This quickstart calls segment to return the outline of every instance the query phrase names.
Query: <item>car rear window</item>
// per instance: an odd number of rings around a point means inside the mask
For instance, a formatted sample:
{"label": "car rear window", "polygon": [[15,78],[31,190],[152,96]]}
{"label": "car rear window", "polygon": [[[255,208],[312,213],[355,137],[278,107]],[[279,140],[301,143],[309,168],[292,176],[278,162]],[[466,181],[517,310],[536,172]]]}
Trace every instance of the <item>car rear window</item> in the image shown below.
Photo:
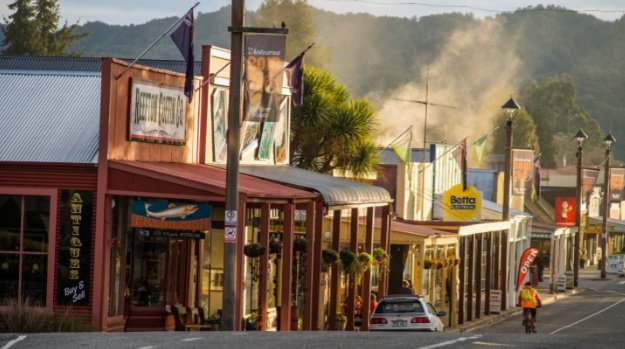
{"label": "car rear window", "polygon": [[382,300],[378,305],[374,313],[402,313],[423,312],[423,308],[420,302],[416,300]]}

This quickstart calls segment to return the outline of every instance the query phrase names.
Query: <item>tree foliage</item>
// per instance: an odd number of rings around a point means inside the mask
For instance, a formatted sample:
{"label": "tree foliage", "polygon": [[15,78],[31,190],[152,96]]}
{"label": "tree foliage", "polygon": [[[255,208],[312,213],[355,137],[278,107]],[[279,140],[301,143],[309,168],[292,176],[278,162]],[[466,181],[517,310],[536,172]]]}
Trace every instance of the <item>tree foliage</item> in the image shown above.
{"label": "tree foliage", "polygon": [[317,40],[318,39],[315,32],[315,13],[313,8],[307,4],[305,0],[265,0],[260,6],[258,10],[251,20],[253,26],[258,27],[280,27],[283,21],[290,32],[287,37],[286,58],[289,62],[314,42],[316,42],[315,47],[306,53],[306,64],[315,66],[319,68],[325,68],[330,61],[331,53],[329,47],[322,42]]}
{"label": "tree foliage", "polygon": [[77,34],[78,24],[68,25],[66,21],[62,28],[58,28],[60,10],[56,0],[18,0],[8,5],[9,9],[15,11],[8,19],[4,17],[5,24],[2,28],[4,38],[2,42],[2,54],[53,56],[82,56],[85,51],[69,50],[72,44],[90,35],[89,33]]}
{"label": "tree foliage", "polygon": [[323,173],[327,173],[336,169],[350,173],[354,176],[361,177],[375,172],[381,155],[373,140],[377,125],[373,107],[364,99],[353,98],[344,86],[340,85],[332,74],[312,67],[306,67],[304,75],[304,98],[303,105],[293,109],[291,123],[291,153],[292,165],[309,170]]}

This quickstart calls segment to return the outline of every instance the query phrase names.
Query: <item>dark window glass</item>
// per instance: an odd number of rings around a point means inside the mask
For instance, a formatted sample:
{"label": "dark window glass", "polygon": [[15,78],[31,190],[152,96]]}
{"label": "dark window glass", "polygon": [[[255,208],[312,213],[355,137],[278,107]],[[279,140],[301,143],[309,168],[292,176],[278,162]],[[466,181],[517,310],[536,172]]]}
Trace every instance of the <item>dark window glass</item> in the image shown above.
{"label": "dark window glass", "polygon": [[19,254],[0,254],[0,300],[8,299],[12,299],[14,300],[18,298],[19,272]]}

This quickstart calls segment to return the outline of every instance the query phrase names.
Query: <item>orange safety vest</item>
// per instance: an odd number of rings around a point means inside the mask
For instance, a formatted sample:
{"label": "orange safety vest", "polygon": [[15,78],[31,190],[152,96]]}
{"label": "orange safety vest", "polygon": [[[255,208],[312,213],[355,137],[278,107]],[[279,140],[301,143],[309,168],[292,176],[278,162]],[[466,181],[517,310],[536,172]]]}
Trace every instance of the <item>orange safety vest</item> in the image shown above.
{"label": "orange safety vest", "polygon": [[539,305],[542,305],[542,301],[539,295],[536,290],[535,290],[529,286],[525,286],[521,291],[525,289],[529,289],[532,296],[532,299],[529,301],[523,301],[521,297],[521,292],[519,292],[518,298],[519,304],[520,304],[522,308],[535,308]]}

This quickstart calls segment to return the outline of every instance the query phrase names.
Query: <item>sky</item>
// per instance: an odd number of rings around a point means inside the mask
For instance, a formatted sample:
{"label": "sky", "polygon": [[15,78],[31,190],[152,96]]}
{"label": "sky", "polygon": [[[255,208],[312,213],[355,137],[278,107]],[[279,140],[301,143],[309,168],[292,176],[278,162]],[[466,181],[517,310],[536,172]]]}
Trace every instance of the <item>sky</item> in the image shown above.
{"label": "sky", "polygon": [[[595,16],[606,21],[613,21],[622,17],[625,13],[625,0],[555,0],[539,1],[517,0],[427,0],[421,1],[399,0],[307,0],[308,4],[317,8],[342,14],[349,13],[368,13],[379,16],[410,17],[418,17],[436,14],[453,12],[472,13],[478,18],[491,17],[504,12],[512,12],[516,9],[542,4],[547,5],[552,4]],[[115,25],[143,24],[155,18],[180,17],[190,8],[198,2],[197,0],[71,0],[57,0],[60,6],[61,22],[66,21],[70,24],[97,21]],[[211,13],[225,6],[232,4],[232,0],[203,0],[196,8],[196,12]],[[8,17],[12,12],[7,7],[16,0],[0,0],[0,16]],[[246,10],[256,10],[263,0],[246,0]]]}

